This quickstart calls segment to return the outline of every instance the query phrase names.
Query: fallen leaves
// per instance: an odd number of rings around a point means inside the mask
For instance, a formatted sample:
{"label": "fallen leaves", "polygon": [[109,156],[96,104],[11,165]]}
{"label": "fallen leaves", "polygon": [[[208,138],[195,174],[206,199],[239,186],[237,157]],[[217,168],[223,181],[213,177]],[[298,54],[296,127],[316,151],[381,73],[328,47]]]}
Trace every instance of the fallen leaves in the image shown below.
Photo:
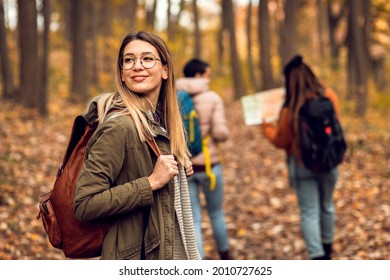
{"label": "fallen leaves", "polygon": [[[226,108],[227,116],[231,131],[231,137],[228,142],[221,145],[225,180],[225,211],[230,237],[232,252],[237,259],[304,259],[308,258],[303,240],[300,233],[299,214],[294,191],[288,186],[284,152],[276,149],[262,137],[260,127],[256,126],[245,126],[242,117],[241,105],[237,102],[232,102]],[[348,145],[345,161],[340,168],[340,177],[337,184],[334,198],[336,210],[336,231],[334,247],[334,259],[390,259],[390,212],[390,184],[389,153],[388,144],[390,132],[384,117],[374,113],[369,122],[347,116],[343,118]],[[205,213],[204,231],[206,244],[215,244],[207,215]],[[209,258],[219,259],[215,246],[205,248]],[[236,247],[237,239],[240,239],[240,246]]]}
{"label": "fallen leaves", "polygon": [[[231,102],[225,107],[231,132],[231,138],[220,146],[224,173],[225,187],[224,209],[232,254],[237,259],[307,259],[307,254],[300,232],[299,213],[294,192],[288,185],[284,151],[276,149],[264,139],[258,126],[244,126],[240,102]],[[0,259],[65,259],[61,251],[53,248],[49,243],[41,221],[36,219],[40,196],[50,190],[67,144],[73,118],[82,111],[82,107],[68,104],[58,100],[51,108],[51,116],[45,120],[38,117],[36,113],[10,103],[1,104],[0,118]],[[348,144],[348,148],[345,161],[340,168],[340,176],[335,193],[336,221],[336,232],[334,246],[334,259],[390,259],[390,150],[388,146],[390,138],[390,129],[386,124],[384,116],[370,117],[370,122],[350,117],[343,117]],[[210,259],[219,259],[209,219],[204,211],[203,231],[206,257]]]}

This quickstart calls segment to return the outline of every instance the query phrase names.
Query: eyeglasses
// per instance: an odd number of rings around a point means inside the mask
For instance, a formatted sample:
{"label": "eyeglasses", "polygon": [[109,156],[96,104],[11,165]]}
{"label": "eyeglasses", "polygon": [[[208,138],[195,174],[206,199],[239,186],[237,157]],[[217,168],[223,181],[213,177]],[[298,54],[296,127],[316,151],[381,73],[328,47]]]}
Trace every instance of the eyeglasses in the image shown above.
{"label": "eyeglasses", "polygon": [[[156,58],[156,56],[152,53],[147,53],[149,54],[145,54],[140,57],[140,62],[142,66],[146,69],[148,69],[152,68],[156,65],[157,61],[161,61],[160,59]],[[136,63],[137,57],[130,55],[126,55],[121,58],[120,63],[121,67],[125,70],[129,70],[133,68]]]}

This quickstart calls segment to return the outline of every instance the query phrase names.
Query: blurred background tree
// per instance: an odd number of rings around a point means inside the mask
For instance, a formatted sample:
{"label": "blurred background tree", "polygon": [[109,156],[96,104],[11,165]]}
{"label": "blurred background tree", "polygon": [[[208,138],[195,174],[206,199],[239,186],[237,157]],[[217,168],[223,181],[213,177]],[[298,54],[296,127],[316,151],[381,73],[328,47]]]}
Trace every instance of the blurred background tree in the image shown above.
{"label": "blurred background tree", "polygon": [[301,53],[326,85],[333,87],[340,96],[348,100],[345,107],[347,112],[363,116],[370,107],[389,103],[389,89],[385,78],[389,72],[389,24],[390,2],[383,0],[186,0],[74,0],[67,1],[50,0],[0,0],[1,98],[14,100],[39,111],[43,117],[50,113],[48,103],[59,98],[65,98],[79,104],[100,93],[114,90],[115,60],[120,42],[127,33],[139,30],[148,30],[156,33],[165,39],[172,52],[177,76],[182,76],[181,70],[186,61],[194,56],[210,61],[213,71],[212,88],[219,92],[225,101],[236,100],[242,96],[282,85],[281,74],[283,66],[295,53]]}
{"label": "blurred background tree", "polygon": [[[386,0],[87,0],[0,0],[0,259],[64,259],[62,252],[50,246],[40,220],[36,220],[37,204],[42,193],[47,193],[51,188],[65,149],[74,116],[82,112],[86,100],[103,92],[115,91],[114,77],[117,52],[122,39],[127,33],[142,30],[155,32],[166,40],[173,56],[176,77],[183,76],[182,67],[194,55],[211,63],[212,71],[211,88],[221,95],[226,104],[226,115],[231,131],[231,138],[220,147],[226,178],[225,198],[228,228],[236,259],[305,259],[304,242],[298,239],[300,228],[296,222],[299,218],[294,195],[287,186],[288,179],[285,167],[285,155],[282,150],[273,149],[261,134],[258,126],[245,126],[240,97],[283,85],[282,72],[284,63],[295,53],[301,53],[325,85],[333,88],[340,97],[342,120],[348,143],[347,156],[341,168],[339,184],[335,196],[337,210],[336,259],[389,259],[390,230],[390,152],[387,147],[390,137],[388,121],[390,114],[389,60],[390,36],[390,2]],[[205,224],[205,250],[210,259],[218,259],[213,242],[211,228]]]}

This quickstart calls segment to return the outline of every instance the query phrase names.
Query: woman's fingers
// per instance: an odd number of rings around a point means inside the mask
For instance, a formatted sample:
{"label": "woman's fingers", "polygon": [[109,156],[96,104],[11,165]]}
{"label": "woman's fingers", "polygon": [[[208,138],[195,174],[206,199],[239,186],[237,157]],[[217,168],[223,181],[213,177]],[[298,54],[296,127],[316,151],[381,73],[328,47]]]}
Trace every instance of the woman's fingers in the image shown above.
{"label": "woman's fingers", "polygon": [[[168,168],[169,170],[178,171],[178,164],[176,160],[175,160],[173,155],[163,155],[159,157],[159,158],[162,162],[164,166]],[[178,174],[176,173],[176,171],[174,175]]]}
{"label": "woman's fingers", "polygon": [[190,169],[186,169],[186,176],[189,177],[193,175],[194,173],[193,168],[192,170],[192,166]]}
{"label": "woman's fingers", "polygon": [[192,162],[188,160],[186,163],[185,170],[186,176],[188,177],[194,174],[193,168],[192,166]]}
{"label": "woman's fingers", "polygon": [[178,164],[176,160],[174,159],[173,155],[162,155],[158,157],[158,158],[152,174],[148,177],[153,191],[154,190],[161,188],[167,183],[176,175],[179,173],[178,168]]}

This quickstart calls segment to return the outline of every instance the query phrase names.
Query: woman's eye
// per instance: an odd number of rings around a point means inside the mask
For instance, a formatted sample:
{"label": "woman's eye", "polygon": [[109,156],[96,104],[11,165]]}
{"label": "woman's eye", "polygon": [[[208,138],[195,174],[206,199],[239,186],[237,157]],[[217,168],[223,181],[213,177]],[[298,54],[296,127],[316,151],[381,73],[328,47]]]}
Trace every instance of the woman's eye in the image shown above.
{"label": "woman's eye", "polygon": [[150,56],[146,56],[141,59],[144,61],[153,61],[154,59],[154,58]]}
{"label": "woman's eye", "polygon": [[124,58],[124,63],[129,63],[134,62],[134,58]]}

